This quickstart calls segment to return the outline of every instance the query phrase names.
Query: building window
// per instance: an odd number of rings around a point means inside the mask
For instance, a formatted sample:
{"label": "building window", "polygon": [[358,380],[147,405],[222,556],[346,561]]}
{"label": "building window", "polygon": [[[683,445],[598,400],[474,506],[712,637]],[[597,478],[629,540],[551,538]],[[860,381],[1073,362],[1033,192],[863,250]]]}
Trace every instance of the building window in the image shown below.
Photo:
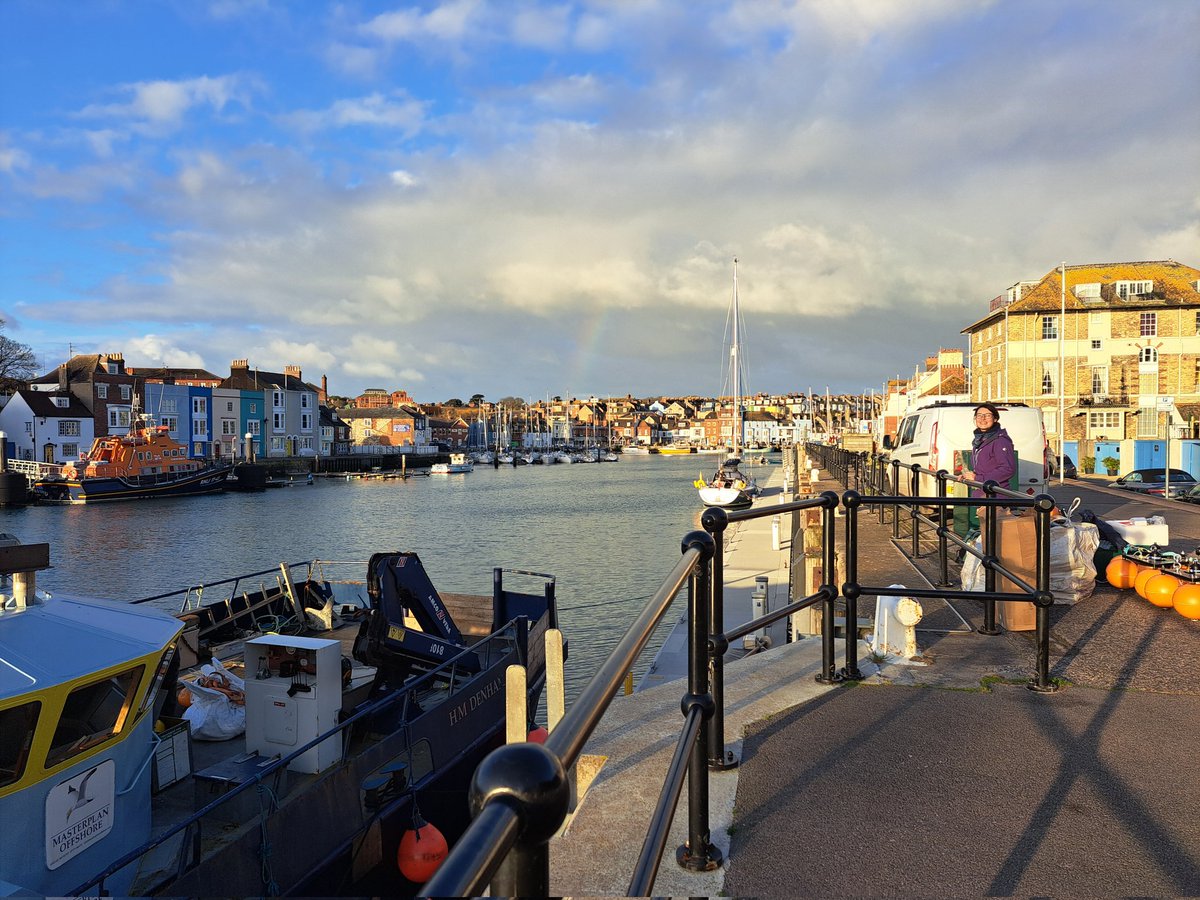
{"label": "building window", "polygon": [[282,437],[271,437],[271,452],[276,453],[282,452],[284,449],[284,443],[285,439]]}
{"label": "building window", "polygon": [[1142,438],[1154,438],[1159,437],[1159,413],[1152,407],[1150,408],[1142,408],[1137,417],[1137,437]]}
{"label": "building window", "polygon": [[108,407],[108,426],[111,428],[128,428],[130,425],[131,410],[127,407]]}
{"label": "building window", "polygon": [[193,422],[193,435],[199,437],[207,436],[207,421],[203,419],[195,419]]}
{"label": "building window", "polygon": [[79,447],[78,443],[63,443],[61,446],[62,455],[64,459],[77,459],[79,456]]}
{"label": "building window", "polygon": [[237,434],[236,425],[236,421],[232,419],[222,419],[221,423],[222,433],[223,436],[232,436]]}
{"label": "building window", "polygon": [[249,420],[246,424],[246,431],[254,436],[258,436],[260,433],[260,422],[257,420]]}
{"label": "building window", "polygon": [[301,431],[312,431],[312,413],[301,413]]}
{"label": "building window", "polygon": [[1046,361],[1043,364],[1043,372],[1041,382],[1041,394],[1046,395],[1054,394],[1054,375],[1058,362]]}
{"label": "building window", "polygon": [[249,414],[256,414],[256,408],[257,404],[253,402],[249,404]]}
{"label": "building window", "polygon": [[1200,334],[1200,312],[1196,312],[1196,319],[1195,330],[1197,334]]}
{"label": "building window", "polygon": [[131,385],[120,385],[120,389],[121,399],[124,401],[129,401],[131,397]]}
{"label": "building window", "polygon": [[58,434],[60,437],[65,436],[81,436],[81,425],[79,421],[69,420],[58,420]]}
{"label": "building window", "polygon": [[1119,438],[1122,434],[1121,422],[1122,412],[1088,412],[1088,427],[1090,432]]}
{"label": "building window", "polygon": [[273,412],[273,431],[280,432],[284,430],[284,423],[285,417],[282,412]]}
{"label": "building window", "polygon": [[1058,337],[1058,316],[1042,316],[1042,340],[1056,340]]}
{"label": "building window", "polygon": [[1152,347],[1141,348],[1139,355],[1139,363],[1156,363],[1158,360],[1158,354],[1156,349]]}
{"label": "building window", "polygon": [[275,390],[273,393],[273,407],[277,409],[284,407],[284,393],[280,390]]}
{"label": "building window", "polygon": [[1153,336],[1157,336],[1157,314],[1153,312],[1145,312],[1140,314],[1140,335],[1144,337]]}
{"label": "building window", "polygon": [[192,400],[192,410],[194,415],[207,415],[207,403],[206,398],[197,397]]}
{"label": "building window", "polygon": [[1091,343],[1091,350],[1102,350],[1102,340],[1098,339],[1092,339],[1090,343]]}
{"label": "building window", "polygon": [[1105,366],[1097,366],[1092,368],[1091,373],[1091,390],[1093,395],[1098,396],[1106,396],[1108,392],[1108,368]]}
{"label": "building window", "polygon": [[307,409],[311,408],[311,399],[312,395],[308,393],[302,393],[300,396],[302,409]]}
{"label": "building window", "polygon": [[169,416],[160,416],[160,424],[167,428],[168,432],[174,433],[178,431],[178,417],[173,415]]}
{"label": "building window", "polygon": [[105,384],[99,383],[95,385],[96,395],[97,399],[107,399],[108,393],[107,389],[109,385]]}
{"label": "building window", "polygon": [[227,401],[227,412],[232,412],[233,410],[233,402],[231,401]]}
{"label": "building window", "polygon": [[1153,288],[1153,281],[1117,281],[1114,286],[1117,296],[1123,299],[1136,296],[1146,295],[1151,293]]}

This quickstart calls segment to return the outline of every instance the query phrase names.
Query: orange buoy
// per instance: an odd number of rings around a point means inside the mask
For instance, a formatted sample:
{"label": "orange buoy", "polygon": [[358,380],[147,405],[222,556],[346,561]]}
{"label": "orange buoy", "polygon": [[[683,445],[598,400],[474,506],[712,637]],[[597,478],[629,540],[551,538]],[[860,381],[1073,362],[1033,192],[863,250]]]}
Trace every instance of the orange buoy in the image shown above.
{"label": "orange buoy", "polygon": [[192,703],[192,695],[189,689],[184,686],[180,686],[177,692],[176,699],[178,704],[182,709],[186,709],[190,707]]}
{"label": "orange buoy", "polygon": [[1145,587],[1146,583],[1152,578],[1161,574],[1158,569],[1151,567],[1142,567],[1140,572],[1136,575],[1134,587],[1137,594],[1144,599],[1146,598]]}
{"label": "orange buoy", "polygon": [[1170,574],[1162,573],[1156,575],[1148,580],[1145,585],[1145,598],[1154,605],[1161,608],[1171,608],[1173,604],[1173,596],[1175,592],[1182,583],[1180,579]]}
{"label": "orange buoy", "polygon": [[549,735],[547,729],[541,726],[537,726],[528,732],[527,737],[527,741],[542,744],[544,744]]}
{"label": "orange buoy", "polygon": [[411,882],[422,884],[429,880],[448,854],[448,845],[444,836],[437,827],[418,818],[414,822],[415,828],[406,831],[402,837],[397,852],[397,863],[402,875]]}
{"label": "orange buoy", "polygon": [[1184,583],[1177,588],[1173,596],[1173,605],[1175,610],[1185,617],[1194,620],[1200,620],[1200,583]]}
{"label": "orange buoy", "polygon": [[1108,564],[1105,571],[1105,577],[1111,585],[1119,589],[1128,589],[1134,587],[1136,577],[1141,567],[1133,561],[1125,557],[1116,556]]}

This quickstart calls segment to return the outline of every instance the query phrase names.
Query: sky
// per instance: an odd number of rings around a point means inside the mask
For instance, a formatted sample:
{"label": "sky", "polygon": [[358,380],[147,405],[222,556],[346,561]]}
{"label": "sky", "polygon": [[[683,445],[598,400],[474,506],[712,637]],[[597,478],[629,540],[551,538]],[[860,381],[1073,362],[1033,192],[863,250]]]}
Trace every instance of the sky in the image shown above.
{"label": "sky", "polygon": [[32,347],[46,372],[75,353],[123,352],[128,365],[201,367],[224,376],[235,358],[272,372],[298,364],[305,379],[350,397],[369,387],[406,390],[417,400],[551,396],[715,394],[722,390],[735,256],[747,387],[753,391],[871,391],[943,347],[964,347],[963,331],[1009,286],[1067,264],[1169,259],[1200,266],[1200,0],[451,0],[417,3],[252,0],[0,0],[0,309],[6,336]]}

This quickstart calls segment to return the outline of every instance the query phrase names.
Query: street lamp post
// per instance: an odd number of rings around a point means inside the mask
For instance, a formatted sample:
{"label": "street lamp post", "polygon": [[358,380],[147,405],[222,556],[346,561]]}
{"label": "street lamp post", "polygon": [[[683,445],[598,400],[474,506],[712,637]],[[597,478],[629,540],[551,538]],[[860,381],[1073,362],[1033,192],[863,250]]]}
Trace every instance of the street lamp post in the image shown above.
{"label": "street lamp post", "polygon": [[1061,311],[1059,329],[1059,409],[1058,422],[1059,442],[1058,465],[1060,486],[1064,483],[1065,426],[1065,302],[1066,264],[1063,260],[1061,270],[1060,295]]}

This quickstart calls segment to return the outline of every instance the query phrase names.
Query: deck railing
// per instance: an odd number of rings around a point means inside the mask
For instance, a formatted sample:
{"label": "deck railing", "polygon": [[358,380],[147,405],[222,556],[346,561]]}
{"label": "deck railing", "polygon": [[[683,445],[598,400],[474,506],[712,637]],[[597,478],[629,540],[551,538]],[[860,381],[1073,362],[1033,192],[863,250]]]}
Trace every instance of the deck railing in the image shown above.
{"label": "deck railing", "polygon": [[[479,896],[488,888],[493,896],[548,896],[550,885],[549,841],[567,819],[570,789],[567,776],[608,708],[623,679],[677,595],[686,584],[688,603],[688,685],[681,702],[684,722],[626,894],[645,897],[651,893],[686,775],[688,779],[688,841],[675,852],[678,864],[694,872],[715,869],[724,862],[709,833],[709,771],[737,765],[724,745],[723,657],[732,641],[812,605],[822,604],[822,664],[816,680],[828,684],[848,683],[863,677],[857,666],[857,602],[860,597],[893,595],[897,589],[858,583],[858,518],[863,507],[890,509],[896,522],[905,508],[912,518],[939,528],[939,541],[952,542],[979,557],[987,570],[986,591],[904,589],[912,597],[982,600],[993,628],[995,600],[1022,600],[1037,605],[1037,671],[1029,686],[1044,693],[1055,689],[1048,676],[1049,616],[1049,534],[1052,497],[1014,494],[990,482],[981,485],[939,473],[938,497],[901,496],[893,492],[900,475],[864,455],[827,447],[813,453],[850,490],[743,510],[707,509],[700,519],[704,529],[683,537],[682,557],[544,744],[512,743],[492,752],[476,771],[469,796],[475,819],[421,893],[428,896]],[[809,509],[822,509],[823,583],[814,594],[724,632],[723,544],[725,530],[731,523]],[[1036,529],[1036,585],[1028,585],[995,556],[995,515],[1000,507],[1032,510]],[[990,535],[981,553],[946,531],[946,511],[962,504],[984,508]],[[833,583],[836,561],[835,513],[840,504],[845,510],[845,581],[840,591]],[[846,605],[845,664],[838,670],[835,659],[834,604],[840,593]],[[949,480],[985,489],[984,498],[948,497],[945,488]],[[995,574],[1008,578],[1020,593],[996,593]],[[935,524],[920,508],[933,506],[939,517]],[[913,486],[922,473],[913,470]]]}

